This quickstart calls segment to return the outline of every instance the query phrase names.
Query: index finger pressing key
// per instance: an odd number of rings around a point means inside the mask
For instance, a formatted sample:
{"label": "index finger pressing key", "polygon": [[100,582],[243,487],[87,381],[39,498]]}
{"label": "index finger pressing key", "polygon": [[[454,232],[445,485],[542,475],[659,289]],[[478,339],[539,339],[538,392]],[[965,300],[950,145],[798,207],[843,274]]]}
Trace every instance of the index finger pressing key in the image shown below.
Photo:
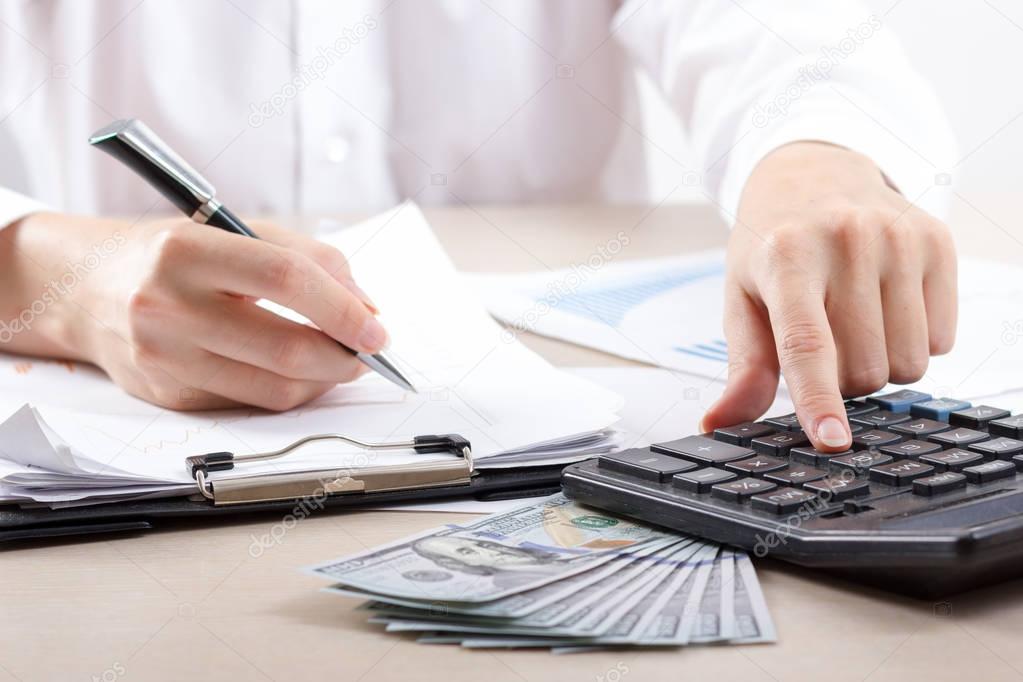
{"label": "index finger pressing key", "polygon": [[825,309],[823,296],[805,294],[797,300],[783,294],[768,304],[781,369],[793,398],[799,420],[816,448],[824,450],[842,450],[850,446],[851,437],[838,381],[836,347]]}

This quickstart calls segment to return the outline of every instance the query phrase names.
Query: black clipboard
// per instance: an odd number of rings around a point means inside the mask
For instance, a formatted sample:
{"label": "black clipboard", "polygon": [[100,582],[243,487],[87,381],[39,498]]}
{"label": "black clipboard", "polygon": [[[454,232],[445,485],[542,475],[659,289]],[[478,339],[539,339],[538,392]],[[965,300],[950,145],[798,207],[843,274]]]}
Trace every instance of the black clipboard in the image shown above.
{"label": "black clipboard", "polygon": [[[474,466],[469,441],[457,435],[429,435],[395,443],[368,443],[338,434],[323,434],[306,437],[278,451],[245,455],[224,452],[188,457],[184,463],[196,484],[196,491],[179,497],[106,503],[57,509],[0,504],[0,543],[47,538],[74,538],[153,530],[172,520],[192,520],[201,525],[261,514],[287,514],[300,505],[305,515],[374,506],[448,499],[471,498],[483,501],[532,497],[559,492],[562,464],[516,468],[481,470]],[[451,460],[431,460],[421,465],[391,465],[353,470],[326,470],[234,477],[229,482],[217,479],[215,472],[229,470],[248,462],[283,457],[307,443],[334,438],[368,449],[411,449],[418,453],[451,453]]]}

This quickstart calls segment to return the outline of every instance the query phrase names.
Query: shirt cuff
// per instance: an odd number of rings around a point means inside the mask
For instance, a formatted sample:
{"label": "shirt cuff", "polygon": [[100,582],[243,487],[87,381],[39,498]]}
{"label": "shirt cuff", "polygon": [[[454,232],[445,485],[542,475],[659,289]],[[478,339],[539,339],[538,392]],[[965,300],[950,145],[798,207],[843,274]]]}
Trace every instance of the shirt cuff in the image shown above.
{"label": "shirt cuff", "polygon": [[0,187],[0,230],[28,215],[33,213],[52,210],[51,208],[40,202],[11,190]]}
{"label": "shirt cuff", "polygon": [[950,170],[953,165],[956,145],[941,122],[911,139],[901,138],[864,112],[852,110],[848,102],[823,97],[816,101],[803,101],[797,112],[789,112],[772,120],[769,110],[757,107],[749,115],[754,126],[732,151],[718,193],[721,209],[728,221],[734,223],[743,189],[755,166],[772,151],[783,145],[800,141],[820,141],[844,147],[864,155],[871,159],[889,181],[906,199],[940,219],[947,218],[949,206],[948,188],[952,180]]}

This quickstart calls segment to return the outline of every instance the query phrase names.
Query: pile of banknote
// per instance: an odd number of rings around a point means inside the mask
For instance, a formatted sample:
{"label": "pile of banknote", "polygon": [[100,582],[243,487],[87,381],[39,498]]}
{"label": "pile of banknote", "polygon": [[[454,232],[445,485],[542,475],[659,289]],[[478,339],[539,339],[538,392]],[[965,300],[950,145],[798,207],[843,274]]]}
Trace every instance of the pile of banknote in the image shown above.
{"label": "pile of banknote", "polygon": [[387,632],[417,632],[422,643],[457,644],[472,648],[546,647],[562,653],[614,646],[677,646],[714,642],[750,643],[775,641],[775,631],[751,561],[746,553],[581,506],[559,494],[463,525],[446,525],[370,551],[309,567],[311,573],[334,582],[326,591],[370,600],[361,606],[371,622],[385,625]]}

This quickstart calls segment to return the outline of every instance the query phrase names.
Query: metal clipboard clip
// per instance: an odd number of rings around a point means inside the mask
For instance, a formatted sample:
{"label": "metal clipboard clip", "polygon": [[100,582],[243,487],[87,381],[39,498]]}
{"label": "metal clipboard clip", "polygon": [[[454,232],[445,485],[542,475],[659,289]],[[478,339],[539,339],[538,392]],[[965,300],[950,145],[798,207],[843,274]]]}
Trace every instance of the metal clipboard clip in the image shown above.
{"label": "metal clipboard clip", "polygon": [[[211,501],[215,506],[296,499],[319,496],[412,489],[469,484],[474,471],[470,442],[457,434],[415,436],[412,440],[387,443],[370,443],[339,434],[319,434],[305,437],[281,449],[269,452],[239,455],[229,452],[215,452],[186,458],[186,467],[203,497]],[[211,472],[231,470],[237,465],[283,457],[309,443],[326,440],[337,440],[368,450],[410,449],[421,454],[445,452],[457,455],[457,459],[424,462],[420,464],[374,466],[347,469],[343,468],[281,473],[265,473],[215,480],[208,477]]]}

